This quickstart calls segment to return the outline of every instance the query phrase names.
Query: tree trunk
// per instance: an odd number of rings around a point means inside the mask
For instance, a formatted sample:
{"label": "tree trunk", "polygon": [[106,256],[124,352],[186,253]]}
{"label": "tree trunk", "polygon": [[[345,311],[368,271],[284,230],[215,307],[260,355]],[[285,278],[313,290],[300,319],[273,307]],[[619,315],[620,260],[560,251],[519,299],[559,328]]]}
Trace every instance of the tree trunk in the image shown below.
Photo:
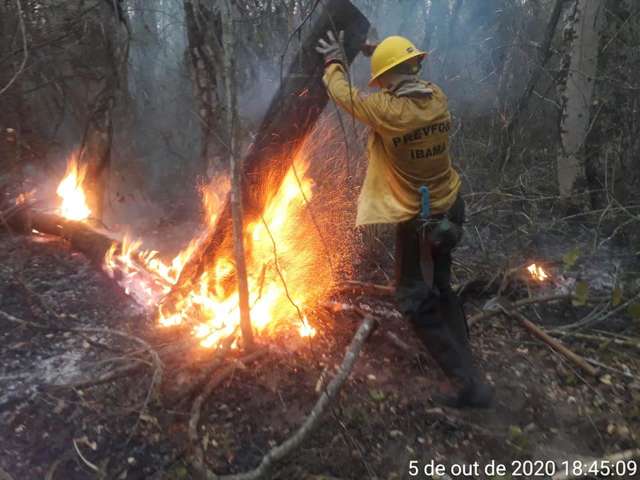
{"label": "tree trunk", "polygon": [[96,58],[95,77],[87,81],[90,93],[89,115],[87,120],[80,150],[79,161],[87,167],[85,182],[88,203],[93,217],[99,221],[103,219],[109,172],[111,165],[111,157],[113,134],[113,111],[118,97],[122,95],[122,86],[126,84],[126,60],[128,56],[128,47],[122,37],[123,23],[118,11],[114,11],[111,5],[97,9],[91,32],[87,38],[96,42],[104,50]]}
{"label": "tree trunk", "polygon": [[633,202],[639,197],[633,198],[638,191],[637,185],[639,174],[640,143],[637,135],[640,112],[638,106],[640,94],[637,72],[639,60],[637,39],[640,31],[640,5],[634,0],[606,0],[606,17],[603,23],[600,52],[598,59],[598,72],[592,105],[592,114],[594,118],[586,141],[585,168],[592,209],[603,209],[613,198],[625,206]]}
{"label": "tree trunk", "polygon": [[567,77],[564,94],[563,116],[561,123],[561,143],[562,151],[558,158],[557,175],[560,195],[566,199],[578,193],[582,193],[586,186],[584,154],[584,146],[592,121],[591,115],[603,15],[604,0],[577,0],[573,20],[572,44],[570,50],[569,72]]}
{"label": "tree trunk", "polygon": [[[297,151],[303,143],[329,100],[322,79],[324,64],[322,57],[315,50],[318,39],[324,37],[328,30],[345,31],[345,53],[350,64],[366,39],[369,24],[365,17],[347,0],[330,0],[321,3],[314,13],[305,29],[302,44],[292,57],[293,62],[270,106],[244,161],[242,183],[242,203],[246,223],[258,220],[268,202],[276,192],[289,169]],[[232,248],[232,235],[231,206],[228,199],[214,228],[210,231],[184,267],[174,290],[164,301],[170,307],[182,293],[191,289],[215,258],[222,252],[229,252]]]}
{"label": "tree trunk", "polygon": [[[219,11],[213,8],[209,8],[201,2],[192,0],[184,0],[183,4],[184,8],[188,42],[188,51],[191,67],[193,86],[199,110],[199,116],[201,127],[200,169],[202,174],[207,180],[224,169],[227,147],[221,134],[225,129],[222,120],[224,116],[222,107],[225,103],[223,98],[224,80],[217,66],[222,65],[224,55],[221,43],[221,19]],[[215,8],[217,2],[212,2]]]}
{"label": "tree trunk", "polygon": [[94,107],[87,124],[80,152],[79,161],[87,167],[84,185],[86,187],[88,204],[94,219],[102,220],[104,212],[104,202],[107,189],[108,174],[111,166],[111,150],[113,135],[112,112],[115,102],[113,86],[109,85],[101,92],[95,100]]}
{"label": "tree trunk", "polygon": [[239,300],[240,325],[245,349],[249,350],[253,348],[253,336],[250,315],[246,260],[245,256],[241,180],[241,167],[236,148],[237,130],[236,78],[235,71],[234,49],[235,37],[233,18],[233,8],[230,0],[222,0],[223,9],[222,14],[222,35],[224,54],[224,70],[226,105],[226,120],[228,127],[228,140],[231,168],[231,209],[232,215],[234,252]]}

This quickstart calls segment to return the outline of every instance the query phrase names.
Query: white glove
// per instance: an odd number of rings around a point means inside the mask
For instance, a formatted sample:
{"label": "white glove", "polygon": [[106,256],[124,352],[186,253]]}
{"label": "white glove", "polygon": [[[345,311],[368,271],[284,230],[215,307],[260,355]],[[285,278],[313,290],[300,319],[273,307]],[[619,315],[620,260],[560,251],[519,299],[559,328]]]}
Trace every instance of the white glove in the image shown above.
{"label": "white glove", "polygon": [[343,47],[344,35],[344,31],[340,31],[337,40],[332,31],[327,31],[327,40],[320,39],[316,48],[316,50],[324,56],[325,66],[334,63],[340,63],[346,67],[347,62]]}

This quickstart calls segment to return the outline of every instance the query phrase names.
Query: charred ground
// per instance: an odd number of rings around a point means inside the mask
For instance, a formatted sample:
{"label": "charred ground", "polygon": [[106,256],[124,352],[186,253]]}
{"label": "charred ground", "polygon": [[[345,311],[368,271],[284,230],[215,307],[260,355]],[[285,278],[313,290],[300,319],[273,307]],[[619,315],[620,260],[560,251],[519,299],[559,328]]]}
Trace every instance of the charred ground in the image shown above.
{"label": "charred ground", "polygon": [[[0,309],[18,319],[53,328],[44,330],[27,324],[2,321],[2,468],[15,479],[154,478],[191,478],[188,459],[190,407],[214,354],[191,345],[176,358],[167,348],[187,332],[161,329],[106,276],[56,238],[3,235]],[[444,410],[431,403],[430,393],[446,380],[422,349],[390,302],[380,297],[342,293],[333,299],[372,311],[381,323],[369,340],[351,378],[308,442],[273,472],[272,478],[303,479],[408,478],[409,460],[486,464],[493,460],[508,464],[515,459],[550,459],[559,461],[599,457],[636,447],[640,426],[638,364],[638,326],[622,314],[591,330],[560,338],[573,350],[606,366],[597,378],[590,378],[504,315],[477,321],[472,328],[474,350],[487,377],[496,389],[496,404],[489,412]],[[284,335],[270,343],[269,350],[258,362],[236,364],[231,375],[223,379],[203,407],[197,434],[211,470],[221,473],[242,472],[255,466],[266,451],[287,438],[303,421],[341,358],[361,318],[347,311],[335,313],[318,306],[313,322],[321,334],[309,341]],[[76,331],[85,328],[109,328],[145,339],[158,350],[165,361],[161,387],[152,400],[146,401],[154,369],[147,364],[100,384],[100,375],[133,362],[147,362],[139,347],[122,336]],[[524,313],[548,329],[584,318],[594,306],[575,307],[566,301],[527,309]],[[483,275],[485,292],[468,283],[467,312],[473,315],[496,292]],[[506,296],[514,299],[544,293],[545,287],[512,282]],[[460,249],[459,281],[464,281],[474,264],[468,243]],[[583,277],[603,260],[595,256],[580,260],[572,273]],[[389,331],[407,345],[390,340]]]}

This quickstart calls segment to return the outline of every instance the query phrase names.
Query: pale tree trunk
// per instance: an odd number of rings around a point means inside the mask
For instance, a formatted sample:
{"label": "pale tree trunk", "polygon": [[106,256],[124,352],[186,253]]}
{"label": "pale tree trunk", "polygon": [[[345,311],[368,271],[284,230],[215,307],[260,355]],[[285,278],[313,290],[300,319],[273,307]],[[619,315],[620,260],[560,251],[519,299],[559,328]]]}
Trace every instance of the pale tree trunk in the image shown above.
{"label": "pale tree trunk", "polygon": [[80,150],[79,161],[87,167],[85,182],[88,194],[88,202],[94,218],[101,222],[103,217],[108,185],[108,177],[111,165],[111,157],[113,134],[113,110],[116,104],[116,99],[123,94],[123,85],[126,85],[126,60],[128,56],[128,47],[126,37],[126,26],[119,10],[102,6],[97,12],[91,28],[94,30],[88,38],[100,42],[103,51],[96,62],[97,75],[89,88],[92,94],[89,100],[89,113]]}
{"label": "pale tree trunk", "polygon": [[640,6],[636,0],[606,0],[606,16],[601,37],[601,46],[598,61],[598,79],[596,83],[592,111],[595,116],[586,143],[586,178],[591,193],[590,197],[592,209],[601,209],[613,200],[627,205],[635,201],[634,196],[638,191],[640,148],[638,132],[640,90],[637,72],[640,58],[638,51],[638,40],[640,36]]}
{"label": "pale tree trunk", "polygon": [[583,191],[586,185],[584,153],[585,140],[589,132],[592,120],[592,109],[595,80],[597,71],[600,37],[604,15],[604,0],[577,0],[572,21],[572,41],[570,49],[569,71],[567,76],[563,100],[563,114],[561,124],[561,144],[562,150],[558,158],[557,175],[560,195],[566,199]]}
{"label": "pale tree trunk", "polygon": [[227,134],[231,167],[231,203],[233,230],[234,249],[239,297],[239,303],[240,323],[245,349],[251,349],[253,345],[253,336],[250,316],[246,261],[245,260],[243,216],[242,208],[241,169],[240,160],[237,149],[237,106],[235,64],[235,37],[232,0],[221,0],[222,38],[224,53],[224,61],[223,66],[225,85]]}
{"label": "pale tree trunk", "polygon": [[193,0],[183,0],[188,41],[188,49],[195,95],[197,99],[199,117],[201,125],[201,144],[200,153],[201,173],[208,180],[223,169],[225,163],[223,159],[226,151],[223,139],[224,135],[222,105],[224,105],[224,79],[218,66],[223,64],[223,54],[221,42],[221,17],[217,8],[218,1],[204,2]]}
{"label": "pale tree trunk", "polygon": [[136,95],[141,101],[142,106],[140,116],[143,120],[151,111],[149,108],[156,96],[158,63],[156,60],[162,46],[158,22],[158,9],[162,7],[144,0],[135,0],[133,19],[130,23],[138,48],[139,63],[144,66],[135,74],[135,85]]}

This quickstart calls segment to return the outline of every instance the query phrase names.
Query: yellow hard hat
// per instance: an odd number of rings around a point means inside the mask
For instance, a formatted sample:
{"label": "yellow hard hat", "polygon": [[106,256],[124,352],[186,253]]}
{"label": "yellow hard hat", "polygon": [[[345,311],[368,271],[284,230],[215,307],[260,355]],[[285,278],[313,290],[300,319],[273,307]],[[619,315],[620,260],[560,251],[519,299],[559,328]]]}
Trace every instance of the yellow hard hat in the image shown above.
{"label": "yellow hard hat", "polygon": [[423,57],[428,54],[420,50],[408,39],[400,36],[390,36],[385,39],[377,46],[372,55],[371,60],[371,78],[369,84],[371,87],[379,76],[396,66],[410,59],[418,57]]}

